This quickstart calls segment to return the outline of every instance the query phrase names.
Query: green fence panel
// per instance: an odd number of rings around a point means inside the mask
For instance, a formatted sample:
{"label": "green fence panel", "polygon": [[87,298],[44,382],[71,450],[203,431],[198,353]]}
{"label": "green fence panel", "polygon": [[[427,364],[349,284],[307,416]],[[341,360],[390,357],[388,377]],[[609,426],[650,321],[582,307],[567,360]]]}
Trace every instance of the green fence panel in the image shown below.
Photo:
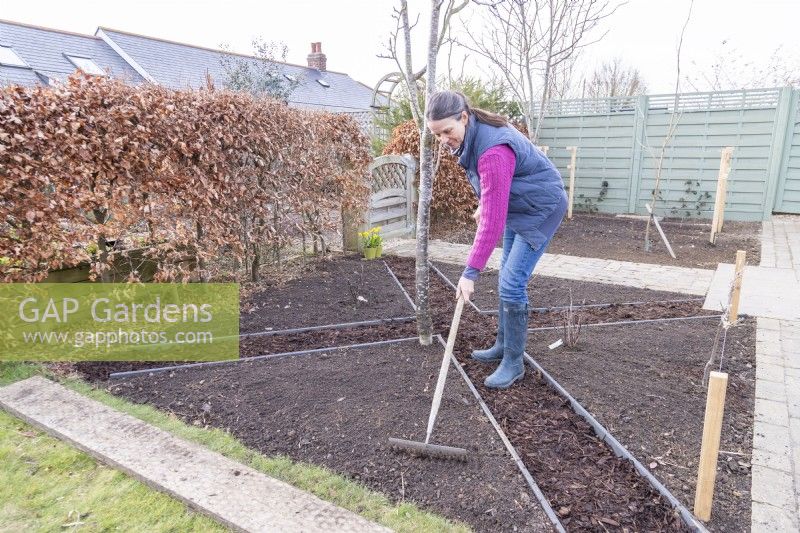
{"label": "green fence panel", "polygon": [[791,106],[791,119],[788,125],[789,130],[784,148],[784,154],[781,177],[778,187],[774,211],[782,213],[800,214],[800,95],[800,91],[794,91]]}
{"label": "green fence panel", "polygon": [[666,216],[712,218],[721,151],[726,145],[734,148],[726,200],[726,219],[755,221],[769,216],[774,211],[800,213],[800,111],[797,92],[787,88],[762,89],[674,95],[660,95],[555,101],[547,104],[537,144],[550,146],[549,155],[568,183],[569,146],[578,146],[575,200],[575,210],[596,210],[609,213],[646,213],[645,203],[650,202],[660,166],[659,196],[655,211]]}

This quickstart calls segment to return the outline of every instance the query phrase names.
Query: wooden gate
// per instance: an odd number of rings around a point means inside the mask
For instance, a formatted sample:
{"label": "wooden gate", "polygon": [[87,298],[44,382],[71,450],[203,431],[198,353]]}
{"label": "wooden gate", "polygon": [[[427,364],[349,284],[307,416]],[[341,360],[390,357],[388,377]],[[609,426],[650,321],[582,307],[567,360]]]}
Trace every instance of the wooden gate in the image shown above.
{"label": "wooden gate", "polygon": [[[371,194],[367,213],[342,213],[342,233],[344,250],[359,251],[360,243],[358,233],[374,227],[381,226],[381,234],[384,238],[391,237],[415,238],[416,210],[416,193],[414,182],[417,167],[416,160],[407,154],[402,156],[396,155],[381,156],[373,160],[369,168],[371,176]],[[359,226],[355,220],[364,220]]]}
{"label": "wooden gate", "polygon": [[370,171],[372,178],[372,192],[367,220],[366,229],[380,226],[383,237],[415,237],[416,212],[415,205],[416,195],[414,185],[414,181],[417,165],[415,159],[407,154],[402,156],[394,155],[381,156],[375,159],[370,166]]}

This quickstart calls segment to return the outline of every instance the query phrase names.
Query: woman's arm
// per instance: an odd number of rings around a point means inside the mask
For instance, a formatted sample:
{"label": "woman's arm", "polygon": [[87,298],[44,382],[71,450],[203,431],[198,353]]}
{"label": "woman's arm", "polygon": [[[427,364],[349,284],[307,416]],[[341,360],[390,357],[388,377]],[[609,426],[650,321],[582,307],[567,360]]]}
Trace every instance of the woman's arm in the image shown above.
{"label": "woman's arm", "polygon": [[500,145],[491,148],[482,155],[478,162],[478,172],[480,179],[481,194],[480,203],[480,218],[471,252],[467,260],[463,277],[473,280],[477,279],[479,271],[484,268],[497,242],[502,234],[506,220],[511,183],[516,161],[515,155],[512,149],[506,145]]}

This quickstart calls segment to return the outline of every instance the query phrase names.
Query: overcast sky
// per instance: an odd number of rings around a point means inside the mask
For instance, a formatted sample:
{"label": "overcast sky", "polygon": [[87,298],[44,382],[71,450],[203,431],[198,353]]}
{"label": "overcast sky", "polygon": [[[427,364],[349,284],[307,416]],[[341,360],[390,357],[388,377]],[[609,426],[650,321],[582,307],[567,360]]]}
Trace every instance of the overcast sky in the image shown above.
{"label": "overcast sky", "polygon": [[[93,35],[97,25],[214,48],[225,42],[235,51],[249,53],[251,40],[257,36],[286,43],[289,47],[288,62],[305,64],[311,41],[321,41],[329,69],[347,73],[371,87],[385,74],[396,69],[391,61],[377,58],[394,26],[392,8],[400,3],[396,0],[159,0],[125,1],[1,0],[0,18]],[[766,63],[780,45],[789,56],[796,59],[800,44],[800,0],[696,0],[683,45],[682,71],[691,75],[693,70],[711,63],[726,39],[726,50],[735,50],[746,60]],[[627,64],[639,68],[652,93],[671,93],[675,83],[675,51],[681,27],[686,17],[690,0],[631,0],[606,21],[602,31],[609,31],[604,39],[587,50],[582,61],[588,65],[618,56]],[[409,0],[412,16],[421,12],[422,20],[412,36],[416,43],[416,69],[425,61],[425,20],[430,4],[429,0]],[[480,74],[476,67],[466,73]],[[477,26],[469,31],[481,31]]]}

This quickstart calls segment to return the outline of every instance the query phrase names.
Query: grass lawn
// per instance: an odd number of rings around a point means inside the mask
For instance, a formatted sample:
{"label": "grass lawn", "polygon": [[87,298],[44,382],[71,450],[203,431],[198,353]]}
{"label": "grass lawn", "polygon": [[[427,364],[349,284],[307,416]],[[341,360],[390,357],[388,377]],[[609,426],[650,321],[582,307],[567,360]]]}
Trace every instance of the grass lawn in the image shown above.
{"label": "grass lawn", "polygon": [[[0,410],[0,531],[66,531],[73,528],[90,531],[114,529],[150,531],[209,531],[226,530],[223,526],[186,508],[182,503],[148,487],[128,476],[98,463],[91,457],[38,431]],[[393,504],[384,496],[321,467],[293,462],[283,457],[266,457],[248,448],[224,431],[188,426],[176,418],[144,405],[136,405],[92,387],[78,379],[60,380],[65,386],[189,441],[195,442],[244,464],[398,531],[469,531],[468,527],[420,510],[411,503]],[[38,365],[0,362],[0,386],[46,372]]]}

